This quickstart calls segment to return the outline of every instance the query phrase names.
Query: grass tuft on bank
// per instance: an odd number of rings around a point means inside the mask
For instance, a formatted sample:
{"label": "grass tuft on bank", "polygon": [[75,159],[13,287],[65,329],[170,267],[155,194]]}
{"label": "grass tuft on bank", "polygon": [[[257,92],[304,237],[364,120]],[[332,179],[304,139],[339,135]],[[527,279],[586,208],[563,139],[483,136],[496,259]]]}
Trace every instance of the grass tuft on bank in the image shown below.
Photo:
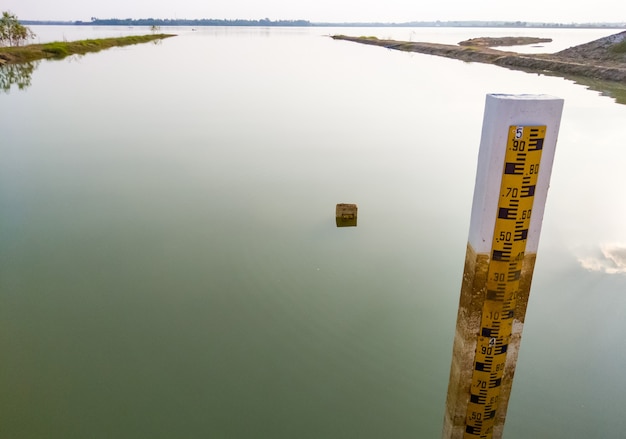
{"label": "grass tuft on bank", "polygon": [[622,54],[626,53],[626,39],[622,41],[611,46],[609,50],[613,53],[618,54]]}
{"label": "grass tuft on bank", "polygon": [[112,38],[96,39],[92,39],[69,42],[56,42],[41,44],[35,44],[17,47],[0,47],[0,64],[5,63],[13,64],[30,62],[42,59],[61,59],[71,55],[83,55],[87,53],[96,52],[113,47],[118,47],[156,41],[175,36],[174,34],[150,34],[152,35],[131,36]]}

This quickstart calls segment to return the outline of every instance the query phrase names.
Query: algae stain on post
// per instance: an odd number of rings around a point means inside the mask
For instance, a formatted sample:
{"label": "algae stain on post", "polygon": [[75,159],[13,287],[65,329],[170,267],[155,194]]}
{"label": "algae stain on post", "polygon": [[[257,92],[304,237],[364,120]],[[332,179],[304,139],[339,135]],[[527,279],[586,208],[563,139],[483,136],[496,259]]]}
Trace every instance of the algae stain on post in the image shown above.
{"label": "algae stain on post", "polygon": [[458,312],[442,437],[446,439],[501,438],[515,370],[536,255],[563,105],[563,99],[542,95],[509,95],[489,94],[486,100],[468,242]]}

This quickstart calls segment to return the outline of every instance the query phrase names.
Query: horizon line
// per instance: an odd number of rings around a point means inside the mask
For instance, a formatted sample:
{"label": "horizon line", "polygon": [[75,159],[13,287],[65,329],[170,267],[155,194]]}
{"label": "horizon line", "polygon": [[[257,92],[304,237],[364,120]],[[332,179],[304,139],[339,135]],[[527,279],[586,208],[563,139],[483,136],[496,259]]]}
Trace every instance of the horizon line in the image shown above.
{"label": "horizon line", "polygon": [[228,22],[274,24],[283,23],[299,23],[303,25],[320,26],[370,26],[374,25],[385,26],[434,25],[468,24],[501,25],[510,25],[518,27],[547,26],[583,26],[606,27],[626,27],[626,22],[608,22],[604,21],[594,22],[560,22],[538,21],[506,20],[427,20],[421,21],[387,22],[368,21],[364,22],[350,22],[312,21],[304,19],[282,19],[274,20],[267,18],[256,19],[202,18],[191,19],[187,18],[102,18],[92,17],[91,21],[75,20],[55,20],[51,19],[41,20],[20,19],[19,21],[28,24],[44,24],[48,23],[69,24],[92,24],[96,25],[100,22],[118,21],[123,22],[205,22],[217,22],[230,23]]}

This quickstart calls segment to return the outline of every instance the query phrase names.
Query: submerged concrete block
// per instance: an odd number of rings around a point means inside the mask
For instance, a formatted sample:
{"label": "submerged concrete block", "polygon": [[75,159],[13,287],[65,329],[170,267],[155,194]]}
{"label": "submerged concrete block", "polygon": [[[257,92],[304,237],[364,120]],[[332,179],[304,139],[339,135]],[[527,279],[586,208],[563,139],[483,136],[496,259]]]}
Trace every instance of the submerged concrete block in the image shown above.
{"label": "submerged concrete block", "polygon": [[358,209],[356,204],[351,204],[341,203],[336,205],[336,223],[337,227],[355,227],[357,224],[357,213]]}

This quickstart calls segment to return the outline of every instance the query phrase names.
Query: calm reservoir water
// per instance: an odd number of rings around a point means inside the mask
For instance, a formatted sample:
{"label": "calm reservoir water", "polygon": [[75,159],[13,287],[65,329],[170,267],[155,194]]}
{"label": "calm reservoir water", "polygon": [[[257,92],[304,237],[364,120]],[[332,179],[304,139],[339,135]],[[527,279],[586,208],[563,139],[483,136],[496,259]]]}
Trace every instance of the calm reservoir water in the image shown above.
{"label": "calm reservoir water", "polygon": [[[342,438],[440,438],[485,97],[487,93],[544,93],[566,99],[527,319],[505,430],[506,438],[622,438],[626,429],[626,267],[625,136],[626,106],[570,80],[332,40],[325,35],[339,33],[450,43],[477,36],[520,35],[520,30],[473,29],[172,28],[180,36],[155,44],[138,45],[34,65],[22,91],[15,85],[0,95],[0,435],[5,439],[135,438]],[[149,33],[143,28],[36,27],[41,41]],[[543,51],[555,51],[617,32],[609,30],[525,30],[521,34],[555,38]],[[336,228],[333,217],[336,203],[359,204],[358,228]]]}

